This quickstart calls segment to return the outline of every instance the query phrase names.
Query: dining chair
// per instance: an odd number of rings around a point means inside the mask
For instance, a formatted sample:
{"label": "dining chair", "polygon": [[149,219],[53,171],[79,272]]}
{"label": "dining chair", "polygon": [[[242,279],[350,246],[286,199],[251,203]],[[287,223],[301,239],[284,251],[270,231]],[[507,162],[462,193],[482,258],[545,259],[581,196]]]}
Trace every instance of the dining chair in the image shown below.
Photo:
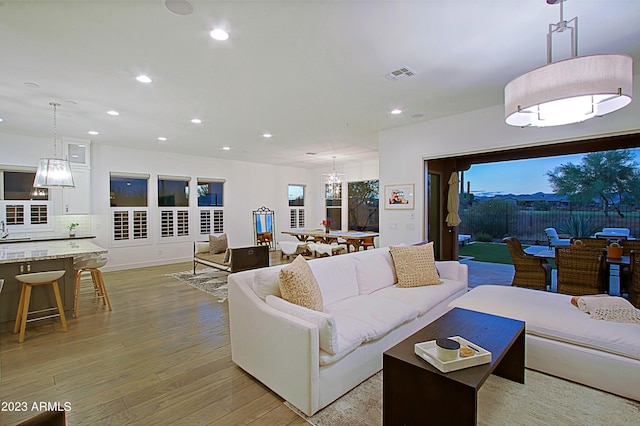
{"label": "dining chair", "polygon": [[608,244],[608,240],[604,239],[594,238],[578,238],[580,239],[576,239],[572,242],[575,244],[579,241],[580,243],[583,247],[601,249],[605,249]]}
{"label": "dining chair", "polygon": [[551,266],[544,258],[525,253],[522,248],[520,241],[514,237],[507,237],[503,239],[506,244],[510,252],[515,269],[515,273],[512,282],[511,286],[525,287],[534,289],[545,290],[550,289],[551,283]]}
{"label": "dining chair", "polygon": [[627,289],[628,299],[636,308],[640,308],[640,251],[631,251],[630,274],[631,278]]}
{"label": "dining chair", "polygon": [[569,246],[571,247],[556,247],[555,252],[555,259],[557,270],[557,289],[558,293],[568,294],[577,296],[584,295],[606,293],[608,288],[608,276],[606,266],[606,250],[595,248]]}

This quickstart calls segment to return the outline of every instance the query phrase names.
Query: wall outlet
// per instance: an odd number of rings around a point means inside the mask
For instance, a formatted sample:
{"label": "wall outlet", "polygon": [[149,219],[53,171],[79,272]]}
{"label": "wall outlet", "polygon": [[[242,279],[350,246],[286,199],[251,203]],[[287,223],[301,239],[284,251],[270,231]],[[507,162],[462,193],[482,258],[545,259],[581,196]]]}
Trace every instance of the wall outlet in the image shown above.
{"label": "wall outlet", "polygon": [[158,250],[158,255],[162,255],[163,254],[163,250]]}

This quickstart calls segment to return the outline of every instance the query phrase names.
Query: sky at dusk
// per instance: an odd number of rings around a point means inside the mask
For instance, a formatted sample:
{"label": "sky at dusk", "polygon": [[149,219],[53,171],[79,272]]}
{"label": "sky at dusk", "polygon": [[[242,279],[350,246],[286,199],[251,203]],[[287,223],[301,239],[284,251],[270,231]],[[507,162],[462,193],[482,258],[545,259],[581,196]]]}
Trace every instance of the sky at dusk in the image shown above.
{"label": "sky at dusk", "polygon": [[[571,162],[579,165],[584,154],[571,155],[543,158],[474,165],[464,173],[464,190],[467,191],[467,182],[470,182],[471,193],[476,195],[491,194],[532,194],[538,192],[553,193],[546,173],[553,170],[557,166]],[[636,161],[640,163],[640,149],[632,149],[636,157]]]}

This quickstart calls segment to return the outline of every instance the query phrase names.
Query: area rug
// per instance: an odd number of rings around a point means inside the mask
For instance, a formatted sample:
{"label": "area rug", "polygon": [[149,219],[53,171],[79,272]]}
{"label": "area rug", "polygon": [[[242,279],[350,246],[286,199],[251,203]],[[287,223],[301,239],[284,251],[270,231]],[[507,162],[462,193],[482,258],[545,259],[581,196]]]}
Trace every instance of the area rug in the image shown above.
{"label": "area rug", "polygon": [[[637,424],[640,414],[640,403],[615,396],[607,393],[531,370],[526,369],[525,386],[494,375],[489,377],[478,392],[478,425],[495,426],[510,425],[622,425]],[[289,404],[284,403],[313,426],[339,426],[356,425],[369,426],[382,425],[382,372],[380,372],[311,417],[307,417]],[[424,424],[430,424],[426,418]]]}
{"label": "area rug", "polygon": [[224,302],[228,299],[227,277],[230,273],[209,268],[197,270],[195,276],[192,271],[188,271],[170,274],[168,275],[193,287],[217,297],[219,302]]}

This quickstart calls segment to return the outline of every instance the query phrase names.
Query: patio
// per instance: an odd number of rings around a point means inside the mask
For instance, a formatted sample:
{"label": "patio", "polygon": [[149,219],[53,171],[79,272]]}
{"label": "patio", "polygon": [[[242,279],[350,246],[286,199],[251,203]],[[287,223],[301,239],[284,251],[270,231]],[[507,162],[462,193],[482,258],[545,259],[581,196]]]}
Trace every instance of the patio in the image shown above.
{"label": "patio", "polygon": [[[469,271],[469,289],[482,285],[511,285],[515,270],[513,265],[476,261],[471,258],[467,258],[461,257],[460,262],[468,265]],[[548,246],[538,246],[532,245],[525,250],[530,253],[544,250],[548,250]],[[556,292],[557,270],[553,269],[551,278],[552,282],[551,287],[551,291]],[[615,281],[611,285],[611,295],[620,295],[619,282]]]}

